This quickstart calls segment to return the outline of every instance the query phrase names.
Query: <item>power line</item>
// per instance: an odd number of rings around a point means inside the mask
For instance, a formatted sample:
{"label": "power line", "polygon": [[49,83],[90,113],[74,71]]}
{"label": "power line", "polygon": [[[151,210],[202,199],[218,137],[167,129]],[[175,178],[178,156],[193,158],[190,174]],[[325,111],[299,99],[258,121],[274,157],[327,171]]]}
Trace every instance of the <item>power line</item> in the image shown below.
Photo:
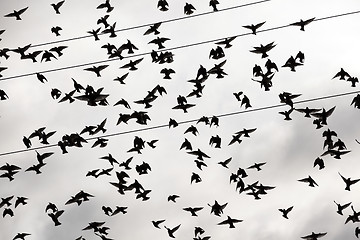
{"label": "power line", "polygon": [[[255,5],[266,2],[270,1],[272,0],[263,0],[255,2],[234,6],[222,9],[220,9],[217,11],[211,11],[203,13],[198,14],[194,14],[167,20],[157,22],[157,23],[161,22],[162,24],[164,23],[168,23],[197,17],[211,14],[216,13],[227,11],[248,6]],[[86,35],[84,36],[77,37],[66,39],[42,43],[32,45],[31,47],[36,47],[54,44],[66,42],[83,39],[86,38],[93,37],[93,35]],[[156,23],[146,23],[148,24],[144,24],[125,28],[120,28],[122,29],[115,30],[115,32],[119,32],[131,30],[140,28],[147,27],[154,25]],[[106,33],[100,33],[97,35],[103,35]]]}
{"label": "power line", "polygon": [[[44,74],[47,73],[64,70],[93,65],[109,62],[119,60],[119,58],[115,58],[113,59],[107,59],[93,62],[74,65],[58,68],[41,71],[11,76],[10,77],[0,78],[0,81],[3,81],[18,78],[34,75],[38,73]],[[170,51],[185,48],[216,42],[222,40],[227,37],[220,38],[194,43],[188,44],[174,47],[160,50],[155,52],[159,52]],[[338,17],[346,16],[360,13],[360,10],[356,11],[340,14],[324,17],[315,19],[314,21],[320,21]],[[257,33],[267,32],[284,28],[289,27],[294,27],[289,24],[280,26],[257,31]],[[144,52],[146,53],[135,54],[123,57],[124,59],[129,58],[139,57],[151,54],[151,52]],[[249,32],[250,33],[245,33],[232,36],[233,37],[242,37],[253,34]]]}
{"label": "power line", "polygon": [[[103,135],[102,136],[86,138],[85,140],[88,141],[94,140],[100,138],[108,138],[127,134],[145,131],[162,128],[168,127],[168,124],[163,124],[154,126],[120,132]],[[232,116],[242,114],[261,111],[281,107],[286,106],[286,104],[278,104],[262,107],[238,111],[227,113],[216,115],[215,116],[219,118]],[[334,98],[351,95],[353,94],[360,93],[360,90],[350,92],[335,94],[313,98],[297,101],[293,102],[294,105],[299,104],[317,101]],[[0,157],[3,156],[31,151],[49,148],[59,146],[56,144],[47,145],[38,147],[19,150],[2,153],[0,153]],[[192,119],[178,122],[178,126],[179,125],[190,123],[198,121],[198,119]]]}

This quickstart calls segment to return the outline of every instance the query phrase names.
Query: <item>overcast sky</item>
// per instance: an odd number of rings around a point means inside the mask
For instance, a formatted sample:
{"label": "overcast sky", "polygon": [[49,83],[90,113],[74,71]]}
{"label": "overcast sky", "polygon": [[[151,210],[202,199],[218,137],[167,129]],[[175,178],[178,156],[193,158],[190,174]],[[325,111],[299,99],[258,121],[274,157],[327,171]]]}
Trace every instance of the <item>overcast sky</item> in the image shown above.
{"label": "overcast sky", "polygon": [[[22,167],[11,182],[6,178],[0,178],[0,199],[14,195],[10,208],[15,214],[0,219],[0,239],[13,239],[17,233],[26,232],[32,234],[25,239],[54,240],[75,239],[82,236],[86,239],[101,239],[91,231],[81,231],[91,222],[104,222],[109,229],[107,237],[111,239],[169,239],[165,226],[171,228],[182,224],[174,234],[177,239],[190,239],[194,237],[194,227],[202,227],[211,239],[298,239],[313,232],[328,232],[324,239],[355,239],[355,229],[359,224],[343,224],[352,211],[350,207],[346,208],[343,216],[336,213],[337,208],[334,201],[343,204],[350,202],[355,210],[360,211],[359,195],[360,183],[353,185],[350,192],[345,190],[345,184],[338,173],[353,179],[360,178],[359,165],[360,146],[354,139],[360,139],[359,110],[350,105],[356,94],[295,104],[294,108],[335,108],[326,125],[319,129],[312,123],[315,118],[305,118],[303,114],[293,110],[290,122],[278,113],[287,110],[289,106],[273,107],[268,109],[256,110],[281,104],[278,94],[285,92],[302,95],[293,101],[309,100],[359,90],[358,86],[352,88],[350,82],[332,79],[342,67],[353,77],[360,76],[358,65],[360,14],[326,18],[360,10],[360,6],[357,0],[282,1],[273,0],[251,5],[161,24],[158,36],[169,38],[164,44],[167,49],[234,36],[241,35],[233,40],[231,48],[224,48],[225,58],[209,59],[210,50],[219,46],[212,42],[172,50],[174,62],[162,64],[153,63],[149,54],[141,55],[158,49],[156,45],[147,43],[157,37],[153,34],[143,35],[148,26],[117,32],[115,39],[104,33],[97,42],[91,37],[39,46],[40,44],[86,36],[88,31],[104,26],[96,23],[98,19],[109,14],[108,22],[118,30],[184,17],[183,8],[186,2],[168,0],[169,11],[160,11],[157,7],[158,1],[109,1],[115,9],[109,13],[104,9],[97,9],[102,0],[82,1],[66,0],[60,8],[61,14],[56,14],[49,1],[41,0],[34,2],[21,0],[0,2],[0,30],[6,30],[1,36],[0,49],[14,49],[32,44],[27,53],[39,50],[44,51],[56,46],[67,46],[62,56],[47,62],[41,60],[42,53],[36,58],[39,62],[33,63],[30,59],[21,60],[19,54],[10,51],[8,60],[0,56],[0,67],[8,67],[1,72],[0,87],[10,98],[0,102],[0,154],[26,149],[22,139],[41,127],[46,127],[45,132],[57,131],[49,140],[50,145],[57,144],[65,134],[80,133],[86,125],[96,126],[107,118],[105,135],[120,133],[109,138],[107,147],[91,147],[95,140],[90,140],[82,148],[70,147],[65,155],[58,146],[39,149],[39,153],[53,152],[39,174],[24,171],[37,162],[35,150],[0,156],[1,166],[7,163]],[[126,171],[116,164],[110,176],[86,177],[89,170],[110,168],[111,164],[99,158],[110,154],[120,163],[133,156],[127,185],[137,180],[146,188],[152,190],[147,201],[138,200],[133,190],[121,195],[109,182],[117,181],[115,171]],[[95,90],[104,87],[102,93],[107,94],[108,106],[89,106],[83,101],[77,100],[71,104],[52,99],[50,92],[54,88],[60,89],[63,95],[73,90],[72,78],[85,87],[90,84]],[[186,96],[195,88],[188,80],[194,79],[201,64],[208,70],[224,60],[225,77],[220,79],[211,74],[205,82],[202,97],[187,97],[188,103],[195,104],[187,113],[173,108],[179,95]],[[135,50],[135,58],[125,50],[123,54],[126,58],[94,65],[110,65],[101,72],[101,77],[83,69],[93,66],[70,67],[109,59],[103,46],[108,43],[118,46],[130,41],[140,50]],[[329,155],[323,156],[326,168],[313,167],[314,160],[325,152],[323,132],[328,129],[335,131],[338,135],[333,140],[341,139],[351,152],[336,159]],[[240,194],[236,191],[236,183],[229,183],[230,175],[240,168],[246,169],[248,177],[242,179],[247,185],[256,182],[275,187],[258,200],[244,192]],[[270,91],[264,91],[257,82],[252,81],[254,64],[262,67],[269,58],[280,68],[274,75]],[[316,21],[305,26],[305,32],[296,25],[253,34],[241,26],[265,22],[258,31],[282,26],[315,17]],[[191,142],[193,150],[200,149],[211,157],[203,161],[208,165],[201,170],[196,167],[195,156],[180,148],[186,137]],[[146,111],[151,119],[144,126],[131,119],[128,123],[116,125],[120,114],[130,114],[135,111]],[[157,85],[163,86],[168,93],[157,97],[149,109],[133,102],[142,99]],[[58,218],[62,225],[56,227],[44,209],[50,201],[65,212]],[[304,63],[293,72],[283,66],[290,56],[295,56],[300,50],[305,54]],[[146,141],[157,140],[154,150],[146,144],[141,154],[126,151],[132,148],[135,135]],[[81,189],[94,196],[79,206],[65,203]],[[233,94],[241,91],[249,98],[254,111],[239,113],[244,110]],[[234,134],[243,129],[257,129],[239,144],[228,145]],[[193,15],[213,11],[207,1],[190,0],[196,9]],[[107,217],[101,207],[128,206],[127,213]],[[255,48],[272,42],[276,45],[265,59],[251,51]],[[218,10],[248,4],[252,1],[219,0]],[[211,117],[220,116],[218,127],[195,122],[202,116]],[[216,199],[221,204],[228,203],[221,217],[209,213]],[[195,120],[170,129],[166,126],[142,131],[146,128],[167,125],[171,117],[179,122]],[[121,67],[128,61],[143,58],[135,72]],[[217,225],[228,217],[244,220],[231,229],[226,225]],[[2,16],[25,7],[29,8],[21,15],[22,21]],[[139,175],[134,167],[145,162],[152,166],[148,174]],[[209,145],[210,138],[217,135],[222,138],[221,149]],[[320,185],[313,188],[298,180],[310,176]],[[196,218],[182,209],[187,207],[203,207]],[[171,80],[163,79],[162,68],[171,68],[175,70]],[[28,197],[28,204],[14,208],[15,201],[18,196]],[[42,84],[33,73],[54,70],[43,74],[49,80]],[[283,218],[279,209],[294,206],[287,219]],[[132,109],[113,105],[122,98],[127,100]],[[189,183],[193,172],[199,174],[202,179],[201,183]],[[198,136],[183,132],[192,125],[198,129]],[[124,85],[112,80],[129,72]],[[261,171],[245,168],[265,161]],[[150,221],[166,219],[159,230]],[[217,163],[231,157],[231,161],[226,169]],[[50,31],[53,26],[61,26],[60,37]],[[45,146],[35,138],[31,138],[33,148]],[[180,195],[176,203],[166,201],[171,194]],[[93,136],[82,134],[84,138],[104,136],[101,132]]]}

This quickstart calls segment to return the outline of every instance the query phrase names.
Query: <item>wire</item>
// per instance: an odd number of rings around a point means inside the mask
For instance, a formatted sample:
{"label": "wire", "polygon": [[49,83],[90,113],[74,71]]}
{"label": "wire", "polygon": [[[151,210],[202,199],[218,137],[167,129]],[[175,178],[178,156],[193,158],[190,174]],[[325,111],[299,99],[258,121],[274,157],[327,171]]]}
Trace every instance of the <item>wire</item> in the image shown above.
{"label": "wire", "polygon": [[[211,11],[203,13],[190,15],[182,17],[166,20],[162,21],[158,21],[162,23],[168,23],[176,21],[178,21],[186,19],[193,18],[210,14],[215,13],[231,10],[233,9],[245,7],[262,3],[267,2],[272,0],[262,0],[260,1],[254,2],[235,6],[222,9],[220,9],[217,11]],[[85,35],[87,36],[83,36],[66,39],[56,41],[48,42],[37,44],[35,44],[29,47],[36,47],[54,44],[59,43],[67,42],[86,38],[93,37],[93,35]],[[139,25],[131,27],[123,28],[114,31],[117,32],[126,31],[140,28],[147,27],[154,25],[156,23],[146,23],[148,24]],[[106,33],[100,33],[97,35],[103,35]]]}
{"label": "wire", "polygon": [[[108,138],[127,134],[145,131],[162,128],[168,127],[168,124],[163,124],[154,126],[137,129],[126,131],[108,134],[96,137],[87,138],[84,140],[89,141],[100,138]],[[231,116],[248,113],[252,112],[256,112],[286,106],[286,104],[277,104],[263,107],[240,111],[216,115],[215,116],[219,118]],[[324,96],[298,101],[293,102],[294,105],[304,103],[317,101],[327,99],[335,98],[360,93],[360,90],[355,91]],[[57,146],[57,144],[47,145],[38,147],[19,150],[1,153],[0,152],[0,157],[3,156],[9,155],[26,152],[30,151],[43,149],[50,148]],[[178,121],[178,125],[180,125],[198,121],[198,119],[190,119],[192,120],[187,120],[179,122]]]}
{"label": "wire", "polygon": [[[86,63],[58,68],[41,71],[30,73],[21,74],[3,78],[0,78],[0,81],[3,81],[18,78],[34,75],[38,73],[44,74],[46,73],[64,70],[76,68],[86,66],[109,62],[119,60],[119,58],[115,58],[113,59],[108,59],[94,62]],[[174,47],[160,50],[156,51],[157,52],[169,51],[190,47],[215,42],[222,40],[227,37],[223,37],[216,39],[208,40],[200,42],[188,44]],[[320,18],[315,19],[314,21],[320,21],[329,19],[339,17],[355,14],[360,14],[360,9],[359,11],[355,11],[326,17]],[[288,25],[284,25],[280,26],[257,31],[257,33],[259,33],[271,31],[288,27],[292,27],[291,25],[287,24]],[[150,52],[144,52],[146,53],[135,54],[123,57],[124,59],[129,58],[144,56],[152,53]],[[253,34],[249,32],[250,33],[245,33],[232,36],[233,37],[241,37]]]}

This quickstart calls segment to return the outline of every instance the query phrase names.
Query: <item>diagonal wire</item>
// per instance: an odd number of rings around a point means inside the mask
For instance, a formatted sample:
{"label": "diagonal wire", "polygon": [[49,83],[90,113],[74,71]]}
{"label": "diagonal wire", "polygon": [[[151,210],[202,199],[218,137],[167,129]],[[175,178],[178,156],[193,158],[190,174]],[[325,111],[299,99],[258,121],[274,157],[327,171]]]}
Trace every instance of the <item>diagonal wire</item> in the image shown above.
{"label": "diagonal wire", "polygon": [[[123,135],[139,132],[162,128],[168,127],[168,124],[163,124],[159,125],[153,126],[148,127],[113,133],[95,137],[86,138],[85,140],[88,141],[94,140],[100,138],[108,138]],[[216,115],[215,116],[219,118],[232,116],[242,114],[261,111],[286,106],[286,104],[278,104],[262,107],[238,111],[227,113]],[[317,101],[328,99],[341,97],[360,93],[360,90],[356,91],[335,94],[307,99],[293,102],[294,105],[299,104]],[[50,145],[18,150],[0,153],[0,157],[14,154],[43,149],[50,148],[58,146],[57,144],[50,144]],[[197,119],[192,119],[183,121],[177,123],[180,125],[199,121]]]}

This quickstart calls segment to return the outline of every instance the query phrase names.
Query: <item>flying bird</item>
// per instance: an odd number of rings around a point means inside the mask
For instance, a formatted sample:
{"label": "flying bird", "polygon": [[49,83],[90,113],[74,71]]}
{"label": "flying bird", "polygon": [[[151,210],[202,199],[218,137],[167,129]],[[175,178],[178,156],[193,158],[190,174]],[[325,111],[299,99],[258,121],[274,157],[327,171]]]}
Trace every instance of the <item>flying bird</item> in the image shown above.
{"label": "flying bird", "polygon": [[305,31],[305,26],[309,24],[310,23],[315,20],[315,17],[305,20],[300,19],[300,21],[289,24],[292,26],[300,26],[300,30],[303,31]]}
{"label": "flying bird", "polygon": [[313,232],[309,235],[308,235],[301,237],[302,239],[313,240],[317,240],[317,239],[322,237],[326,235],[327,234],[326,232],[322,233],[315,233]]}
{"label": "flying bird", "polygon": [[258,27],[259,29],[264,23],[265,25],[265,21],[257,24],[246,25],[242,27],[252,30],[250,31],[252,31],[252,34],[256,35],[257,31]]}
{"label": "flying bird", "polygon": [[232,218],[229,216],[227,216],[227,219],[217,224],[219,225],[223,225],[228,224],[229,226],[229,228],[235,228],[235,227],[234,223],[238,223],[244,221],[242,220]]}
{"label": "flying bird", "polygon": [[106,0],[105,2],[97,6],[97,9],[101,9],[106,8],[106,12],[109,13],[115,8],[110,5],[110,0]]}
{"label": "flying bird", "polygon": [[158,7],[160,11],[167,11],[168,9],[169,4],[168,3],[166,0],[158,0],[158,2],[157,7]]}
{"label": "flying bird", "polygon": [[293,209],[293,206],[290,207],[285,209],[278,209],[282,214],[283,217],[287,219],[288,219],[288,216],[287,216],[289,212]]}
{"label": "flying bird", "polygon": [[61,36],[60,31],[63,30],[60,26],[55,26],[51,28],[51,32],[55,34],[56,36],[60,36],[60,34]]}
{"label": "flying bird", "polygon": [[163,227],[167,230],[169,237],[174,238],[176,237],[173,235],[177,230],[178,230],[181,225],[180,223],[179,225],[178,225],[173,228],[169,228],[165,226]]}
{"label": "flying bird", "polygon": [[51,5],[55,11],[56,14],[60,14],[60,10],[59,12],[60,7],[64,4],[65,1],[61,1],[57,3],[52,3]]}
{"label": "flying bird", "polygon": [[155,220],[157,221],[153,220],[151,221],[154,226],[155,227],[160,229],[160,226],[159,225],[164,222],[166,221],[163,219],[159,220]]}
{"label": "flying bird", "polygon": [[110,65],[101,65],[97,66],[93,66],[90,68],[86,68],[83,70],[93,72],[95,73],[97,77],[101,77],[101,76],[100,72],[109,66]]}
{"label": "flying bird", "polygon": [[345,190],[350,191],[350,189],[351,185],[352,185],[360,181],[360,179],[352,179],[349,177],[350,178],[346,178],[339,173],[338,173],[341,177],[343,181],[344,181],[346,185]]}
{"label": "flying bird", "polygon": [[157,35],[161,33],[158,30],[159,26],[160,28],[161,22],[158,23],[156,23],[152,25],[147,29],[143,35],[148,35],[154,33],[152,34]]}
{"label": "flying bird", "polygon": [[268,57],[268,54],[267,53],[277,45],[273,43],[275,42],[270,42],[272,43],[269,43],[265,45],[260,44],[260,46],[258,47],[254,47],[254,49],[249,51],[254,53],[258,54],[261,54],[261,57],[264,58]]}
{"label": "flying bird", "polygon": [[343,215],[343,212],[342,211],[351,205],[351,202],[347,203],[343,205],[340,204],[335,201],[334,202],[337,206],[337,212],[339,215]]}
{"label": "flying bird", "polygon": [[12,239],[14,240],[18,239],[25,240],[26,235],[27,236],[30,236],[32,234],[26,233],[17,233],[17,235]]}
{"label": "flying bird", "polygon": [[192,4],[186,3],[185,2],[184,10],[184,14],[187,15],[191,15],[196,9]]}
{"label": "flying bird", "polygon": [[297,181],[308,183],[310,187],[313,187],[318,186],[318,185],[313,178],[309,175],[307,178],[300,179]]}
{"label": "flying bird", "polygon": [[131,59],[130,62],[120,67],[121,68],[129,68],[129,70],[134,71],[138,69],[136,66],[138,64],[144,59],[142,58],[132,61]]}
{"label": "flying bird", "polygon": [[15,10],[11,13],[4,15],[4,17],[15,17],[16,20],[22,20],[21,17],[21,15],[29,8],[27,7],[24,8],[19,10]]}
{"label": "flying bird", "polygon": [[158,47],[158,49],[163,49],[166,47],[162,44],[167,41],[171,39],[163,37],[162,37],[158,37],[154,39],[149,42],[149,44],[152,43],[152,44],[156,44]]}

